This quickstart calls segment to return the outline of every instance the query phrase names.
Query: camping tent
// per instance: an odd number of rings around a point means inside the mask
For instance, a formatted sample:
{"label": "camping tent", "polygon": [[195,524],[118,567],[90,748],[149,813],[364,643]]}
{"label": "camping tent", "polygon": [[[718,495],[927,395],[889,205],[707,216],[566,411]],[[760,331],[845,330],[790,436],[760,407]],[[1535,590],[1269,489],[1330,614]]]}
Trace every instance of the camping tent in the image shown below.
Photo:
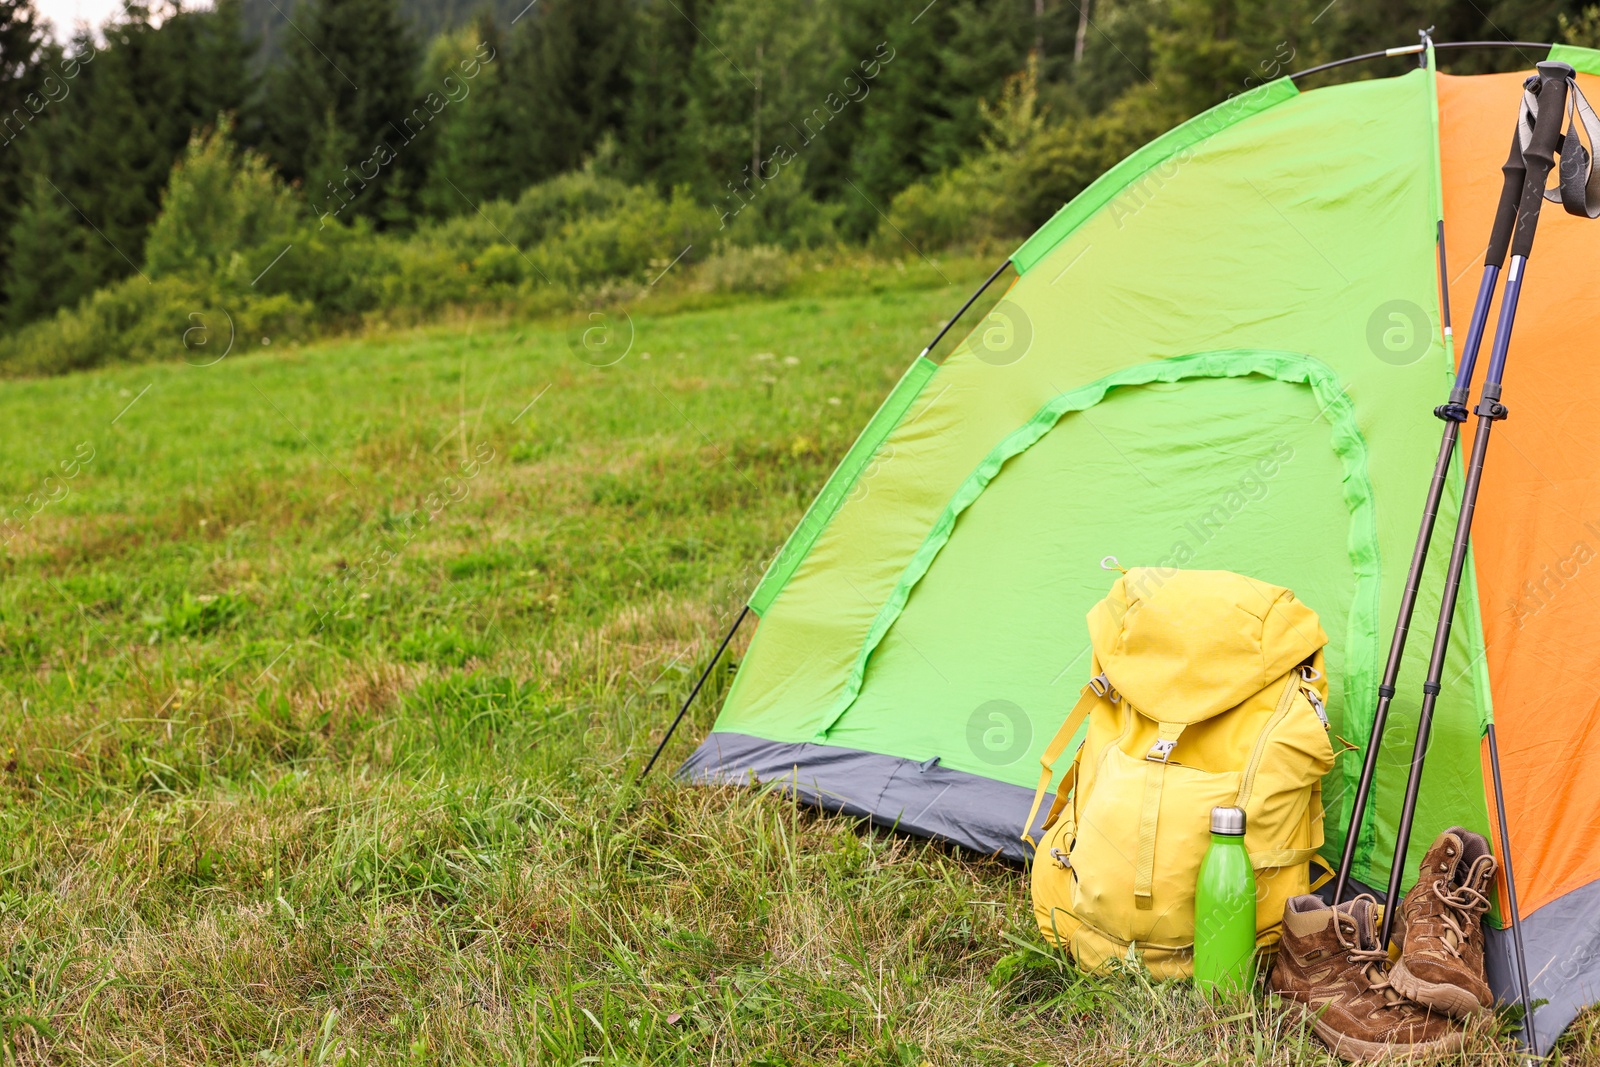
{"label": "camping tent", "polygon": [[[1137,150],[1064,208],[1010,257],[1011,286],[948,354],[923,353],[890,393],[774,561],[748,603],[759,623],[714,728],[683,769],[696,781],[777,781],[810,801],[982,851],[1017,858],[1040,755],[1088,674],[1087,610],[1111,584],[1103,563],[1236,570],[1288,588],[1318,611],[1328,635],[1332,733],[1350,743],[1327,781],[1327,856],[1336,862],[1441,425],[1431,411],[1448,393],[1454,358],[1445,301],[1471,308],[1524,75],[1439,75],[1428,47],[1420,70],[1302,92],[1287,77],[1246,91]],[[1529,267],[1507,373],[1508,419],[1489,460],[1407,867],[1444,827],[1493,832],[1482,736],[1496,722],[1534,997],[1544,1046],[1600,991],[1600,776],[1583,770],[1600,745],[1600,428],[1585,400],[1600,393],[1600,229],[1547,209]],[[1437,535],[1353,873],[1365,885],[1385,884],[1449,538]],[[1556,47],[1591,97],[1600,98],[1600,52]],[[1491,937],[1491,979],[1510,989],[1504,935]],[[1460,486],[1459,456],[1439,528],[1451,528]]]}

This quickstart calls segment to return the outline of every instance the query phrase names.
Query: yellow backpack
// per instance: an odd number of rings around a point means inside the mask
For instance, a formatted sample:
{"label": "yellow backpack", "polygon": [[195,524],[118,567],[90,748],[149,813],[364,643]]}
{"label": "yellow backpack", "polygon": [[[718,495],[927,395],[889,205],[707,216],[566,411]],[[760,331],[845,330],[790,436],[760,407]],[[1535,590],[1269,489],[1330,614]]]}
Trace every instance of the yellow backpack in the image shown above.
{"label": "yellow backpack", "polygon": [[1334,765],[1326,717],[1322,647],[1328,642],[1316,614],[1285,589],[1229,572],[1139,568],[1127,571],[1088,615],[1093,676],[1042,758],[1043,770],[1023,838],[1033,846],[1032,829],[1057,761],[1085,722],[1088,729],[1057,791],[1032,863],[1032,892],[1039,929],[1088,969],[1135,954],[1159,978],[1191,974],[1196,880],[1209,840],[1210,809],[1238,805],[1247,812],[1246,842],[1257,875],[1257,945],[1275,949],[1286,900],[1309,891],[1309,861],[1323,842],[1320,780]]}

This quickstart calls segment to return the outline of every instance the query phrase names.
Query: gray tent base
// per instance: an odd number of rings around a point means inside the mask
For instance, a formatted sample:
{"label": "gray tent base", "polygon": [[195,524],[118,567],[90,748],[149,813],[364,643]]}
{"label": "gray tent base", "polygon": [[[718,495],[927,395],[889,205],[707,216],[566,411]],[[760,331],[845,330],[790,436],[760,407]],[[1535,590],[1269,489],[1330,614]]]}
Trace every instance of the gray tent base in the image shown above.
{"label": "gray tent base", "polygon": [[[1530,991],[1535,1003],[1548,1001],[1534,1009],[1534,1028],[1539,1055],[1548,1054],[1561,1034],[1583,1009],[1600,1001],[1600,881],[1596,881],[1575,890],[1523,917],[1523,936],[1530,979]],[[1517,1000],[1514,949],[1510,931],[1490,929],[1486,962],[1491,985],[1503,1003]]]}
{"label": "gray tent base", "polygon": [[[1019,833],[1032,799],[1032,791],[940,765],[839,747],[806,743],[779,743],[732,732],[712,732],[679,770],[680,777],[699,784],[779,783],[786,793],[821,808],[871,820],[878,825],[959,845],[975,852],[1022,864],[1029,858]],[[1534,1010],[1538,1053],[1547,1054],[1561,1033],[1583,1008],[1600,1000],[1600,881],[1574,891],[1523,918],[1524,934],[1533,998],[1548,1002]],[[1490,929],[1487,946],[1489,981],[1503,1004],[1519,999],[1510,931]],[[1383,893],[1355,883],[1353,889],[1382,899]]]}
{"label": "gray tent base", "polygon": [[1019,833],[1032,801],[1032,791],[938,765],[937,760],[924,763],[892,756],[813,743],[778,743],[737,733],[712,732],[680,769],[679,777],[702,784],[782,783],[785,792],[818,807],[872,820],[876,824],[913,834],[950,842],[973,851],[1023,864],[1028,856]]}

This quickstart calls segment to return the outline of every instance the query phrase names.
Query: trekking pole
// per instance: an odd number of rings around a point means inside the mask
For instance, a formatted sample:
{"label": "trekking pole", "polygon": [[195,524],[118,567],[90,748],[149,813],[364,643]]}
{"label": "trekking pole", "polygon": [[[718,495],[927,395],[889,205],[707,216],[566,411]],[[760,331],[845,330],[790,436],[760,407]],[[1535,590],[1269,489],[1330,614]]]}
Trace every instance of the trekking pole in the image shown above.
{"label": "trekking pole", "polygon": [[[1333,895],[1335,905],[1344,898],[1371,790],[1388,715],[1409,632],[1410,625],[1443,492],[1458,440],[1460,424],[1467,419],[1471,382],[1490,311],[1495,288],[1511,242],[1526,175],[1518,123],[1513,132],[1511,151],[1503,170],[1504,180],[1485,257],[1485,265],[1453,388],[1446,404],[1436,407],[1433,413],[1445,423],[1440,448],[1426,497],[1420,529],[1411,560],[1387,660],[1378,691],[1378,698],[1360,777],[1353,801]],[[1442,219],[1439,225],[1438,258],[1445,331],[1449,331],[1448,276]]]}
{"label": "trekking pole", "polygon": [[[1450,631],[1467,555],[1471,526],[1492,426],[1509,413],[1501,401],[1502,381],[1525,269],[1532,247],[1548,176],[1553,167],[1565,112],[1569,80],[1575,79],[1575,69],[1563,63],[1547,62],[1538,64],[1538,81],[1528,87],[1538,98],[1538,115],[1523,154],[1526,170],[1496,334],[1481,395],[1475,411],[1478,417],[1426,679],[1413,754],[1397,832],[1380,944],[1388,944],[1401,898],[1400,890],[1433,716],[1439,695]],[[1519,916],[1511,914],[1519,964],[1519,980],[1528,1036],[1533,1036],[1531,1000],[1523,957]],[[1509,890],[1514,883],[1510,844],[1502,835],[1502,864]],[[1503,794],[1496,788],[1497,809],[1503,812]]]}

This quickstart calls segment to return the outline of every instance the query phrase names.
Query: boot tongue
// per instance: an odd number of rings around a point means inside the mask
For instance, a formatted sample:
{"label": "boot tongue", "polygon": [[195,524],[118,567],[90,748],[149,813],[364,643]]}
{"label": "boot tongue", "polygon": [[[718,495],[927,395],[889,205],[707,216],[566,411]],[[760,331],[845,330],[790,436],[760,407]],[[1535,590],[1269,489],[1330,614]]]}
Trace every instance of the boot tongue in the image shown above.
{"label": "boot tongue", "polygon": [[1463,870],[1462,861],[1464,850],[1462,831],[1459,827],[1442,833],[1425,860],[1431,874],[1442,875],[1450,884],[1455,884],[1458,871]]}
{"label": "boot tongue", "polygon": [[1376,947],[1376,913],[1375,902],[1368,896],[1359,896],[1341,907],[1354,923],[1357,944],[1364,949],[1372,949]]}

